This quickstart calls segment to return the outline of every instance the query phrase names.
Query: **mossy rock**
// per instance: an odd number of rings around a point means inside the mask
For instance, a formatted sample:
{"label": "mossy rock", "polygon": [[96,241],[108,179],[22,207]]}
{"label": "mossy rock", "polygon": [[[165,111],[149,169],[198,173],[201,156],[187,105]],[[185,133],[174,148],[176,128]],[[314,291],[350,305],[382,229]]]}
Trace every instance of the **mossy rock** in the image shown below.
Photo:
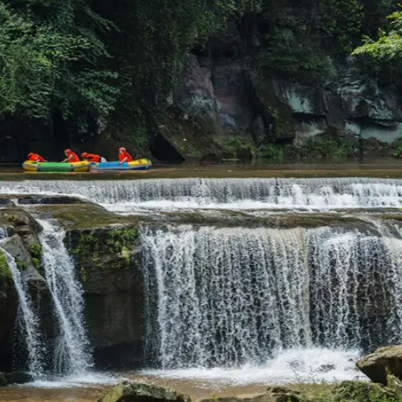
{"label": "mossy rock", "polygon": [[34,209],[39,212],[49,213],[55,219],[59,221],[59,223],[67,229],[85,229],[127,225],[132,224],[137,224],[139,218],[128,216],[128,217],[119,215],[108,211],[99,205],[89,203],[85,204],[64,206],[54,205],[39,206]]}
{"label": "mossy rock", "polygon": [[7,260],[5,255],[0,249],[0,276],[3,278],[7,278],[12,279],[12,274],[7,262]]}

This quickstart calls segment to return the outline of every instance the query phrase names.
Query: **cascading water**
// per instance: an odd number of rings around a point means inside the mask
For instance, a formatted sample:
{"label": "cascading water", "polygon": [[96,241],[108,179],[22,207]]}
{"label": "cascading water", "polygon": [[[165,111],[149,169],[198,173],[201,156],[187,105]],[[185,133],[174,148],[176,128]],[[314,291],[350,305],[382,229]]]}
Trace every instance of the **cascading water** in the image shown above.
{"label": "cascading water", "polygon": [[0,194],[58,194],[79,196],[104,205],[112,209],[127,204],[133,208],[208,208],[231,208],[246,209],[269,208],[301,208],[305,209],[402,207],[402,180],[365,178],[281,179],[268,179],[256,178],[254,179],[166,179],[103,181],[76,181],[72,180],[5,182],[1,182]]}
{"label": "cascading water", "polygon": [[402,241],[339,228],[301,229],[282,230],[235,228],[227,229],[181,226],[176,228],[142,229],[144,253],[143,267],[148,289],[148,310],[151,317],[148,339],[155,339],[147,345],[149,354],[155,359],[154,364],[165,369],[200,367],[238,367],[245,364],[261,365],[282,350],[295,348],[307,350],[312,347],[325,347],[340,350],[370,350],[377,346],[402,341],[401,301],[402,293]]}
{"label": "cascading water", "polygon": [[86,333],[83,314],[84,302],[82,289],[80,283],[76,277],[73,261],[69,255],[63,241],[65,233],[50,222],[38,219],[44,230],[40,235],[43,251],[43,259],[45,276],[54,304],[54,314],[58,324],[59,330],[54,357],[54,372],[58,374],[82,374],[88,371],[93,365],[92,359],[89,349],[89,343]]}
{"label": "cascading water", "polygon": [[0,254],[4,254],[9,269],[10,269],[19,300],[19,316],[22,322],[21,328],[22,330],[22,336],[25,341],[28,357],[28,370],[34,379],[42,379],[45,377],[44,362],[45,349],[42,341],[43,339],[40,330],[40,320],[34,308],[34,305],[29,294],[26,283],[23,279],[23,275],[17,266],[15,259],[1,246],[2,242],[6,241],[7,235],[7,231],[0,227]]}

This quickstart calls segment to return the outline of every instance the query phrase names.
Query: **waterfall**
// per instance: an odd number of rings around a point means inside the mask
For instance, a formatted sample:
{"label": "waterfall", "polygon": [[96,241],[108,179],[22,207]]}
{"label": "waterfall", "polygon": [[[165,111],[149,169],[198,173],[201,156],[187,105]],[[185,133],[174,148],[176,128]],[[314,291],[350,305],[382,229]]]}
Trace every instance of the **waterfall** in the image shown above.
{"label": "waterfall", "polygon": [[45,276],[54,304],[54,313],[59,329],[59,334],[54,355],[54,371],[58,374],[83,374],[93,366],[92,358],[89,349],[89,343],[86,332],[83,314],[84,303],[83,296],[83,290],[76,276],[73,262],[64,244],[64,231],[54,226],[51,222],[38,219],[43,228],[40,238],[43,249],[43,259]]}
{"label": "waterfall", "polygon": [[141,236],[144,248],[143,267],[147,289],[148,329],[148,354],[156,365],[165,369],[199,367],[238,367],[245,364],[263,364],[279,351],[294,348],[326,347],[341,350],[351,349],[371,350],[378,346],[402,341],[402,246],[402,240],[377,236],[341,228],[297,229],[286,230],[179,226],[153,229],[143,227]]}
{"label": "waterfall", "polygon": [[256,178],[252,179],[175,179],[121,180],[117,181],[99,180],[78,181],[74,180],[38,180],[14,182],[0,182],[0,194],[52,194],[75,195],[111,207],[115,204],[128,204],[133,207],[158,208],[198,208],[203,207],[248,209],[265,208],[300,208],[317,209],[340,208],[369,208],[402,207],[402,180],[394,179],[359,178],[339,178],[295,179]]}
{"label": "waterfall", "polygon": [[30,373],[34,379],[40,379],[44,378],[44,359],[45,349],[42,341],[43,339],[40,330],[40,320],[33,306],[33,303],[28,292],[26,283],[21,272],[18,268],[15,260],[1,245],[7,237],[6,229],[0,228],[0,254],[4,255],[8,266],[11,272],[13,281],[18,295],[19,303],[19,316],[21,317],[22,323],[21,328],[23,332],[22,335],[25,341],[28,357],[28,368]]}

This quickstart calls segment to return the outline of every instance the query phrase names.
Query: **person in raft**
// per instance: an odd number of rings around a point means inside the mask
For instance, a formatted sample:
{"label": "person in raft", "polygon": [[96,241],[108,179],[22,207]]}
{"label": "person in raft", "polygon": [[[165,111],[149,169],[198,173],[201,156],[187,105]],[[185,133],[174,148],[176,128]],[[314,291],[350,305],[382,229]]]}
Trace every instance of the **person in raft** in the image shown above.
{"label": "person in raft", "polygon": [[129,162],[133,161],[133,157],[127,152],[125,147],[120,147],[119,150],[119,164],[121,164],[125,162]]}
{"label": "person in raft", "polygon": [[29,153],[28,155],[28,159],[29,161],[38,162],[45,162],[45,159],[43,157],[36,153]]}
{"label": "person in raft", "polygon": [[70,149],[66,149],[64,152],[65,156],[66,154],[66,159],[65,159],[61,162],[71,162],[69,163],[79,162],[80,160],[76,153],[74,152]]}
{"label": "person in raft", "polygon": [[92,154],[85,152],[84,151],[81,155],[81,157],[85,160],[89,161],[90,162],[94,162],[98,163],[102,162],[106,162],[106,160],[105,158],[101,156],[96,154]]}

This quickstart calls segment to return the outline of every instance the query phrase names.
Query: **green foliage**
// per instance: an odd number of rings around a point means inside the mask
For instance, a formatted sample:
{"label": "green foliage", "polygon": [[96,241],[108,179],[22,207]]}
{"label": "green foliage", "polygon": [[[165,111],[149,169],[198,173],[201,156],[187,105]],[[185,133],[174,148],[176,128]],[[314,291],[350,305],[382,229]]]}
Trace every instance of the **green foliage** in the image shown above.
{"label": "green foliage", "polygon": [[108,232],[106,238],[106,243],[110,252],[115,253],[119,253],[124,254],[124,249],[127,255],[127,250],[132,248],[136,239],[138,235],[138,227],[128,229],[119,229],[113,230]]}
{"label": "green foliage", "polygon": [[28,266],[27,263],[17,258],[16,261],[17,268],[21,271],[22,271],[26,270]]}
{"label": "green foliage", "polygon": [[0,250],[0,275],[7,278],[12,278],[12,274],[9,268],[6,258],[6,256]]}
{"label": "green foliage", "polygon": [[257,151],[253,145],[244,143],[244,142],[237,138],[234,137],[227,140],[223,146],[224,150],[225,157],[229,158],[248,159],[253,159],[257,156]]}
{"label": "green foliage", "polygon": [[109,231],[101,232],[97,234],[85,233],[81,234],[77,246],[72,251],[73,254],[82,258],[90,258],[95,265],[101,265],[100,256],[105,253],[118,256],[116,255],[120,254],[127,258],[127,250],[131,250],[138,235],[138,227],[128,229],[114,229]]}
{"label": "green foliage", "polygon": [[336,136],[328,135],[326,136],[321,136],[311,137],[304,141],[298,149],[298,153],[300,157],[305,158],[324,158],[333,159],[340,158],[348,156],[352,156],[354,153],[354,149],[351,143],[347,140],[343,140]]}
{"label": "green foliage", "polygon": [[388,16],[388,18],[391,22],[389,32],[379,28],[378,38],[376,41],[367,36],[363,37],[364,44],[353,51],[353,55],[363,55],[368,56],[379,61],[385,61],[389,62],[402,57],[402,11],[397,11]]}
{"label": "green foliage", "polygon": [[266,143],[262,144],[258,150],[258,155],[261,156],[266,157],[275,161],[281,160],[283,156],[283,152],[281,148],[276,145],[272,143]]}
{"label": "green foliage", "polygon": [[83,267],[81,267],[80,270],[81,279],[82,283],[85,283],[87,279],[87,272],[85,268]]}
{"label": "green foliage", "polygon": [[402,145],[399,145],[393,153],[393,157],[398,159],[402,159]]}
{"label": "green foliage", "polygon": [[39,244],[31,244],[29,247],[29,251],[32,257],[37,259],[40,260],[42,256],[43,252],[42,246]]}
{"label": "green foliage", "polygon": [[292,80],[300,80],[306,82],[313,82],[327,77],[331,75],[331,62],[329,58],[323,55],[319,47],[311,37],[304,39],[305,32],[301,33],[302,28],[304,27],[300,26],[291,33],[287,30],[277,28],[272,33],[263,49],[257,58],[258,67],[263,75],[267,75],[278,74]]}
{"label": "green foliage", "polygon": [[327,384],[300,385],[299,402],[402,402],[402,397],[397,395],[392,389],[387,388],[383,388],[379,385],[370,383],[354,381],[345,381],[334,387]]}
{"label": "green foliage", "polygon": [[0,0],[0,117],[11,115],[48,121],[56,110],[60,111],[64,119],[69,119],[81,123],[79,128],[84,129],[88,118],[97,119],[106,117],[113,108],[118,91],[113,82],[117,76],[116,73],[99,68],[99,63],[109,56],[104,44],[100,40],[95,32],[109,29],[112,25],[92,11],[89,4],[81,0],[24,0],[9,2],[5,0]]}
{"label": "green foliage", "polygon": [[329,36],[336,39],[340,52],[350,53],[354,49],[356,40],[361,33],[365,15],[363,9],[363,2],[360,0],[327,0],[329,7],[328,19],[327,20],[325,26],[326,31]]}

